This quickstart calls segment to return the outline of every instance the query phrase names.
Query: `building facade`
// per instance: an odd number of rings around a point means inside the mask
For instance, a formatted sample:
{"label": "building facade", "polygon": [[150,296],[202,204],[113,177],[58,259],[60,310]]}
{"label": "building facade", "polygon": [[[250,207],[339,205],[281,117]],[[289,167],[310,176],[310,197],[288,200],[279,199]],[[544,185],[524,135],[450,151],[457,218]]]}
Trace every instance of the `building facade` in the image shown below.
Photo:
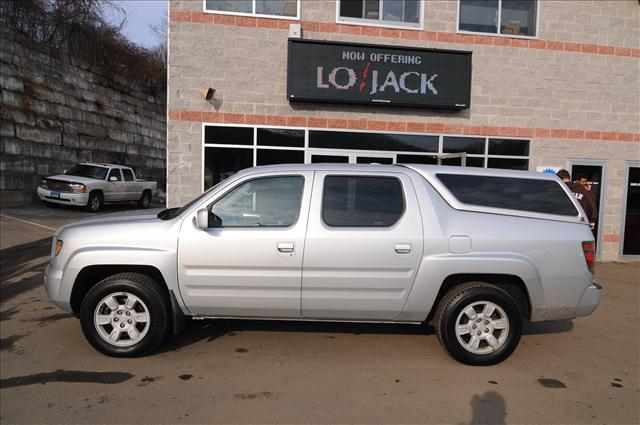
{"label": "building facade", "polygon": [[539,171],[566,168],[574,175],[586,173],[600,206],[597,227],[598,252],[600,260],[637,259],[640,252],[640,5],[638,0],[599,1],[533,0],[214,0],[169,1],[168,153],[167,192],[169,206],[181,205],[234,172],[253,165],[320,162],[433,163]]}

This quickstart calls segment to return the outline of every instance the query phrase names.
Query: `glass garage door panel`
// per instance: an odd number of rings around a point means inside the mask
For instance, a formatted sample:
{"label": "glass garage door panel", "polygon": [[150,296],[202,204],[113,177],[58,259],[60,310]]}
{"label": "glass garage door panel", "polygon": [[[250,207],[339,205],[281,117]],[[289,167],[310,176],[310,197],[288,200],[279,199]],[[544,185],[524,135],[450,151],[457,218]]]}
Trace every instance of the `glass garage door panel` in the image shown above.
{"label": "glass garage door panel", "polygon": [[640,167],[630,167],[626,184],[627,194],[627,198],[625,208],[625,221],[623,245],[622,255],[640,255]]}

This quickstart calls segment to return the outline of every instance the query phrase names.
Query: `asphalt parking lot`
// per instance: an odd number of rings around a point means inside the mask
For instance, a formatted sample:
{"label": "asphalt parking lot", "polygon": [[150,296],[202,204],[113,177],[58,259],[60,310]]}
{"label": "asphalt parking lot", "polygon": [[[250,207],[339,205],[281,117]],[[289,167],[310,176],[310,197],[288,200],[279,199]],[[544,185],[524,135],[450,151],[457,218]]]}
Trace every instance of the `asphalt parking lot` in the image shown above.
{"label": "asphalt parking lot", "polygon": [[[238,321],[193,321],[180,336],[162,345],[152,356],[138,359],[113,359],[97,353],[84,339],[77,320],[48,303],[42,283],[42,272],[47,262],[53,228],[90,214],[66,208],[31,207],[24,209],[2,209],[0,216],[1,245],[0,304],[1,358],[0,367],[0,421],[4,423],[443,423],[467,424],[536,423],[639,423],[640,313],[640,263],[598,263],[596,278],[604,287],[604,302],[592,316],[575,320],[528,325],[517,351],[507,362],[491,367],[470,367],[456,363],[444,353],[431,329],[425,326]],[[104,213],[125,209],[110,207]]]}

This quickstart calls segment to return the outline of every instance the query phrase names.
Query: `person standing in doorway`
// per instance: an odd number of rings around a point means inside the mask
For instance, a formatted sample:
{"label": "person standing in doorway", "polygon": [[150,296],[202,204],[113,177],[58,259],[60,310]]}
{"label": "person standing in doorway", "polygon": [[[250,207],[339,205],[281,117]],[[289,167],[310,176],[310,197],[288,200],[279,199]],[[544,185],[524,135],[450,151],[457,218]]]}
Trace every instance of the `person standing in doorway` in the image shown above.
{"label": "person standing in doorway", "polygon": [[576,174],[574,181],[571,181],[571,177],[568,171],[564,169],[561,169],[555,174],[566,183],[578,201],[587,215],[590,225],[592,231],[594,231],[598,213],[594,195],[593,194],[588,186],[588,177],[584,174]]}

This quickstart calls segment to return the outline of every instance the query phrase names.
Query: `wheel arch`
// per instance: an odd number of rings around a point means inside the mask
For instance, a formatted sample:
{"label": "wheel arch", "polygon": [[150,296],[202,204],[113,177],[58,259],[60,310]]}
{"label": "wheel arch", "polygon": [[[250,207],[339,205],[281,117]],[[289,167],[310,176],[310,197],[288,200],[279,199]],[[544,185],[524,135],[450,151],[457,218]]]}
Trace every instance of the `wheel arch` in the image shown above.
{"label": "wheel arch", "polygon": [[525,282],[519,276],[511,274],[487,273],[458,273],[449,275],[445,278],[440,287],[426,321],[430,323],[433,319],[438,306],[440,302],[449,291],[455,287],[465,283],[474,282],[482,282],[492,284],[504,290],[516,301],[520,308],[523,318],[527,319],[531,319],[532,309],[531,298]]}
{"label": "wheel arch", "polygon": [[73,314],[78,316],[82,302],[89,291],[102,280],[110,276],[122,273],[139,273],[153,279],[158,285],[165,300],[171,308],[171,317],[174,334],[178,333],[184,325],[185,317],[177,301],[176,296],[169,287],[165,278],[161,271],[157,267],[148,265],[99,264],[101,265],[92,265],[82,268],[75,278],[70,298],[70,304]]}

